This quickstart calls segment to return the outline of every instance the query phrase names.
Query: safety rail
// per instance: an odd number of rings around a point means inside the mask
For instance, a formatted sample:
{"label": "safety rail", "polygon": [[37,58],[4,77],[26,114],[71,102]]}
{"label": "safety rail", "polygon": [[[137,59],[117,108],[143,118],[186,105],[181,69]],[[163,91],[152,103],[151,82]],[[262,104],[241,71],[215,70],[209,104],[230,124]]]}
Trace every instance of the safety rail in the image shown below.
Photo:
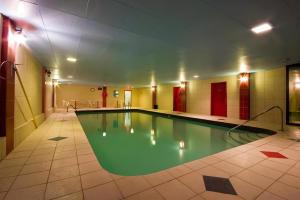
{"label": "safety rail", "polygon": [[283,125],[283,111],[281,107],[279,106],[272,106],[272,107],[258,114],[253,117],[252,117],[248,120],[228,130],[227,133],[228,134],[234,130],[244,125],[250,121],[255,119],[260,116],[272,110],[277,108],[278,109],[280,110],[281,114],[281,129],[279,130],[283,131],[284,130]]}
{"label": "safety rail", "polygon": [[68,112],[70,107],[74,109],[75,111],[79,108],[100,108],[100,103],[101,103],[100,101],[90,100],[84,100],[86,101],[80,100],[62,100],[62,106],[66,108],[67,108],[67,112]]}

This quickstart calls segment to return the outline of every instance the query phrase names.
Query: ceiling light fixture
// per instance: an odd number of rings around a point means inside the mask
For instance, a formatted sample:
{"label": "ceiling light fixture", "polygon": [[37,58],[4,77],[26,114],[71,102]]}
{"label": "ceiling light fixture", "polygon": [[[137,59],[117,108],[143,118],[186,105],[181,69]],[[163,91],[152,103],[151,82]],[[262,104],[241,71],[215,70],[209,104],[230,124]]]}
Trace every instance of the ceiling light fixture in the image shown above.
{"label": "ceiling light fixture", "polygon": [[193,78],[199,78],[199,75],[194,75]]}
{"label": "ceiling light fixture", "polygon": [[263,24],[258,25],[252,28],[251,31],[255,33],[255,34],[259,34],[272,30],[272,28],[273,28],[271,24],[267,23],[263,23]]}
{"label": "ceiling light fixture", "polygon": [[68,56],[67,61],[75,63],[76,61],[77,63],[77,59],[73,57],[69,57]]}
{"label": "ceiling light fixture", "polygon": [[67,78],[72,79],[74,77],[72,75],[68,75]]}

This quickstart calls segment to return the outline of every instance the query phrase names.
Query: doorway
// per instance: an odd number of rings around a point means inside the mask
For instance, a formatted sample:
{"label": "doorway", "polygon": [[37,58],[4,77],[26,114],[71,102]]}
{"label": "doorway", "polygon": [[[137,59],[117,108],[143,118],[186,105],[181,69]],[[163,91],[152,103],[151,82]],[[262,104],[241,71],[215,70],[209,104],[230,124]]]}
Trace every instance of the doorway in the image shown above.
{"label": "doorway", "polygon": [[132,98],[132,91],[130,90],[125,90],[124,93],[124,107],[131,107],[131,106],[132,102],[131,104]]}
{"label": "doorway", "polygon": [[186,102],[185,89],[180,87],[173,87],[173,111],[184,112],[186,112]]}
{"label": "doorway", "polygon": [[218,83],[211,83],[211,115],[213,115],[227,117],[227,89],[226,82],[220,82]]}

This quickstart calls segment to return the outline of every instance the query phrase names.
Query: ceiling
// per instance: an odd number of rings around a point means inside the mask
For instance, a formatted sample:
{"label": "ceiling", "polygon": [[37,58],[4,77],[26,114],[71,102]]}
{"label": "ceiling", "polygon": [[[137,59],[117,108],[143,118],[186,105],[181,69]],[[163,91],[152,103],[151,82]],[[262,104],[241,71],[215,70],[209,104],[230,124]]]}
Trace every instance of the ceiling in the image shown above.
{"label": "ceiling", "polygon": [[[162,83],[167,83],[182,80],[192,80],[194,74],[204,78],[238,73],[241,62],[245,62],[251,71],[274,68],[288,64],[300,62],[300,0],[253,0],[249,1],[241,0],[145,0],[28,0],[24,1],[14,0],[0,0],[0,12],[14,19],[22,26],[27,39],[26,43],[41,63],[52,71],[53,77],[67,81],[105,85],[125,85],[139,86]],[[253,34],[250,29],[254,26],[263,22],[270,22],[274,27],[273,31],[260,35]],[[69,55],[78,59],[76,63],[71,63],[65,60]]]}

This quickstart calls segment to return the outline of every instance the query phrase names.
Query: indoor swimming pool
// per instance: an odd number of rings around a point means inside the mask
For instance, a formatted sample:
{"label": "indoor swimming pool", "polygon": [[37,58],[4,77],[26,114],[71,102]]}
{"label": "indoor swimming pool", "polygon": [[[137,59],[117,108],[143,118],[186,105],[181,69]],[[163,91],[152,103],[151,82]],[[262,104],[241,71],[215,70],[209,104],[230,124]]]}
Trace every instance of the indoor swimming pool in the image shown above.
{"label": "indoor swimming pool", "polygon": [[116,174],[126,176],[144,175],[166,169],[191,161],[222,151],[266,137],[270,134],[263,131],[255,131],[255,132],[236,130],[227,135],[226,131],[230,128],[208,123],[199,122],[194,120],[180,118],[172,116],[158,114],[138,111],[116,111],[112,112],[94,111],[85,111],[76,113],[101,166],[110,172]]}

